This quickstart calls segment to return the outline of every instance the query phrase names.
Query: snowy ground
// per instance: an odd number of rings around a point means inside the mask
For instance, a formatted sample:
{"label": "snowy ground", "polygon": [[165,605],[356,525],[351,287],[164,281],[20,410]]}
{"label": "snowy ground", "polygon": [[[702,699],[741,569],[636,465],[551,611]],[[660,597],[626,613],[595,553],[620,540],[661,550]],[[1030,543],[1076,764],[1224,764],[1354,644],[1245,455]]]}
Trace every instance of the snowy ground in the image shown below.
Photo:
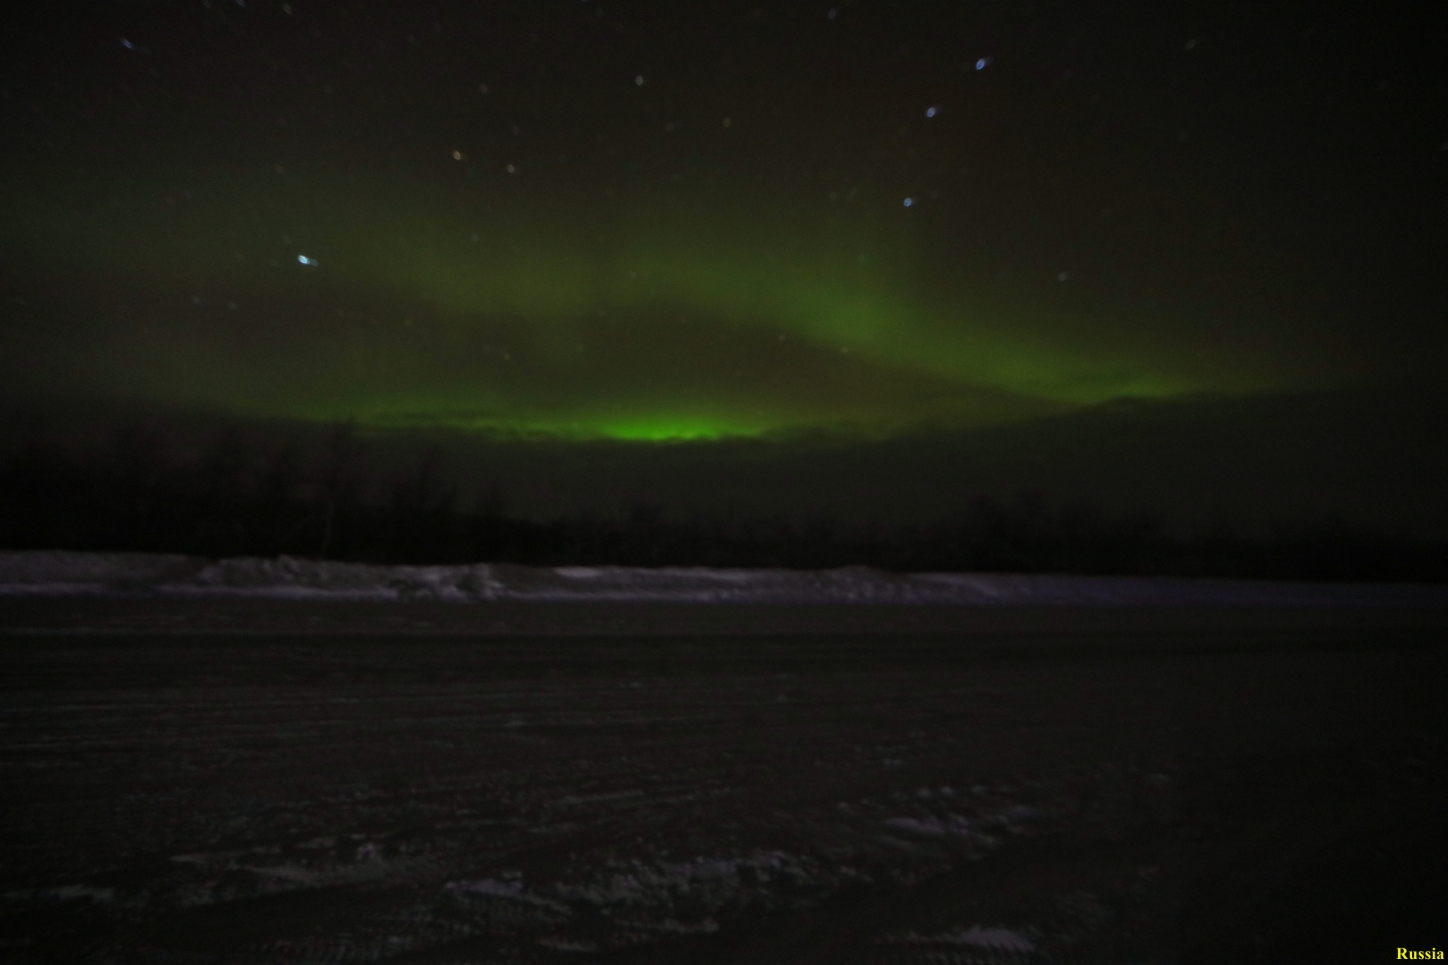
{"label": "snowy ground", "polygon": [[[1444,621],[1285,631],[1268,610],[1213,650],[1116,646],[1108,623],[1089,631],[1100,652],[985,653],[954,635],[527,638],[136,634],[11,636],[0,643],[0,961],[218,965],[383,962],[467,965],[571,962],[928,965],[947,963],[1135,963],[1378,960],[1398,946],[1444,947],[1436,883],[1448,853]],[[1161,643],[1184,629],[1161,625],[1147,635]]]}
{"label": "snowy ground", "polygon": [[116,553],[0,552],[0,596],[155,596],[173,598],[243,598],[323,601],[580,602],[839,604],[987,606],[1199,606],[1448,605],[1448,586],[1350,585],[1251,581],[1049,575],[928,573],[900,575],[859,567],[820,571],[597,567],[537,568],[503,564],[448,566],[386,566],[283,558],[208,559],[188,556]]}

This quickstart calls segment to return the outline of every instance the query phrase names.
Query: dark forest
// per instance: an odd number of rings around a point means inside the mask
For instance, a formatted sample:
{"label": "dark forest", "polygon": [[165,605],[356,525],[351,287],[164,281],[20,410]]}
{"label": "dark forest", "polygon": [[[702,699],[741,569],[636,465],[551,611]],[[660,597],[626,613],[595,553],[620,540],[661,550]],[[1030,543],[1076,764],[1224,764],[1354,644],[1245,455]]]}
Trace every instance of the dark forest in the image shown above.
{"label": "dark forest", "polygon": [[315,451],[263,445],[236,428],[216,431],[194,454],[176,455],[162,427],[134,426],[118,433],[108,451],[84,456],[56,444],[34,443],[8,452],[0,465],[0,547],[13,550],[40,549],[182,553],[212,557],[281,555],[377,563],[433,564],[487,561],[537,565],[599,565],[821,568],[868,566],[895,572],[956,571],[1154,575],[1305,580],[1438,582],[1448,579],[1448,544],[1366,528],[1333,518],[1286,520],[1263,533],[1239,531],[1226,522],[1177,532],[1150,515],[1114,515],[1086,505],[1057,502],[1037,492],[967,497],[958,512],[930,524],[852,524],[822,512],[754,516],[648,501],[586,508],[545,521],[508,513],[506,493],[485,484],[481,498],[464,498],[440,448],[427,451],[408,471],[389,473],[369,466],[351,425],[337,424]]}

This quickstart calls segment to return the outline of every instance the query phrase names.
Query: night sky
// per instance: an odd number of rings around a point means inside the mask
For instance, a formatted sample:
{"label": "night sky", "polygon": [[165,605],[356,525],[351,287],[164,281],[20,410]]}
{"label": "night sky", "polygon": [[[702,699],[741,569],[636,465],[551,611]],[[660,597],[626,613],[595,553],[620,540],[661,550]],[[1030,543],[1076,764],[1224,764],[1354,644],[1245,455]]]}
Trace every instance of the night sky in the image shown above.
{"label": "night sky", "polygon": [[4,298],[0,375],[11,394],[199,405],[245,416],[354,420],[369,428],[462,430],[485,438],[595,445],[599,440],[900,439],[1066,414],[1115,400],[1266,398],[1432,378],[1446,361],[1448,92],[1432,5],[848,2],[363,2],[181,1],[35,5],[11,17],[1,88]]}

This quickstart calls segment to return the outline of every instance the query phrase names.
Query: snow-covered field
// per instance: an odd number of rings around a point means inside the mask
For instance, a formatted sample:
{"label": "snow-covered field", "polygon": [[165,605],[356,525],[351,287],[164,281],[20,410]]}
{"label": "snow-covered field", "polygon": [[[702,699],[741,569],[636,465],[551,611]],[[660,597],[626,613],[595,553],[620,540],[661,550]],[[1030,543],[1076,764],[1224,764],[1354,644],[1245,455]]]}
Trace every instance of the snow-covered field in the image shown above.
{"label": "snow-covered field", "polygon": [[[1444,864],[1446,611],[1429,607],[1071,607],[1070,603],[1371,601],[1430,598],[1432,591],[1038,577],[423,567],[107,555],[6,554],[0,567],[0,961],[204,965],[396,962],[400,965],[533,965],[586,960],[664,965],[1066,965],[1284,961],[1326,942],[1356,952],[1438,940],[1437,880]],[[707,600],[842,606],[700,606]],[[912,606],[937,603],[1045,603],[1059,606]]]}
{"label": "snow-covered field", "polygon": [[311,560],[287,557],[214,559],[176,555],[40,551],[0,553],[0,596],[151,596],[175,598],[241,598],[329,601],[598,602],[956,605],[961,606],[1448,606],[1448,586],[1320,584],[1260,581],[982,573],[893,574],[862,567],[814,571],[689,568],[569,567],[546,568],[487,563],[449,566],[389,566]]}
{"label": "snow-covered field", "polygon": [[1444,649],[1387,626],[1362,635],[1372,646],[1318,649],[1261,626],[1234,652],[991,657],[947,637],[592,638],[59,636],[0,639],[0,961],[204,965],[388,962],[411,965],[537,965],[573,961],[682,965],[1092,965],[1350,960],[1281,954],[1330,942],[1353,952],[1435,939],[1415,926],[1441,927],[1442,807],[1448,774],[1442,762]]}

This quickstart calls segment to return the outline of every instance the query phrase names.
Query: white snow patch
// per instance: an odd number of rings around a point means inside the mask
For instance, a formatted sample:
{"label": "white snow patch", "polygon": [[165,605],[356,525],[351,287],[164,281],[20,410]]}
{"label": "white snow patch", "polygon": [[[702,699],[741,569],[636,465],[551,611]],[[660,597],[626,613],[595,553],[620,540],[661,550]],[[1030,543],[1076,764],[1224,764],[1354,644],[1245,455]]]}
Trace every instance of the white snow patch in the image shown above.
{"label": "white snow patch", "polygon": [[598,947],[595,943],[586,941],[576,941],[554,936],[548,936],[538,940],[539,945],[554,951],[577,953],[594,953],[598,951]]}
{"label": "white snow patch", "polygon": [[100,904],[111,904],[116,902],[116,889],[82,884],[73,884],[54,887],[45,890],[43,894],[48,897],[65,900],[87,899]]}
{"label": "white snow patch", "polygon": [[671,918],[666,918],[660,921],[638,921],[616,920],[615,924],[620,928],[676,934],[712,934],[719,931],[719,924],[712,917],[707,917],[698,922],[687,923]]}
{"label": "white snow patch", "polygon": [[924,937],[914,932],[885,939],[890,944],[933,944],[966,945],[1001,952],[1030,953],[1035,951],[1035,944],[1028,938],[1016,932],[1003,928],[984,928],[974,924],[968,929],[958,929],[954,931]]}
{"label": "white snow patch", "polygon": [[707,899],[723,899],[741,893],[747,886],[745,874],[756,883],[784,880],[800,883],[808,882],[811,876],[798,857],[775,851],[740,857],[718,858],[699,858],[691,862],[645,864],[638,862],[626,866],[606,879],[585,885],[557,884],[554,889],[565,898],[585,901],[596,905],[631,904],[651,905],[665,903],[684,895]]}
{"label": "white snow patch", "polygon": [[526,890],[521,879],[511,878],[500,879],[489,878],[473,881],[455,881],[445,884],[444,890],[455,894],[502,898],[534,905],[567,914],[570,910],[565,904],[536,894]]}
{"label": "white snow patch", "polygon": [[971,836],[975,833],[971,822],[966,818],[953,814],[944,819],[933,817],[918,818],[904,817],[887,818],[884,823],[893,829],[927,837],[964,836]]}
{"label": "white snow patch", "polygon": [[678,567],[652,569],[614,566],[545,568],[483,563],[448,566],[391,566],[302,559],[296,557],[211,559],[178,555],[44,551],[0,552],[0,596],[142,595],[184,597],[255,597],[279,599],[496,601],[597,601],[802,604],[823,603],[1006,606],[1031,605],[1128,606],[1225,605],[1231,606],[1448,605],[1448,587],[1403,585],[1352,585],[1233,580],[973,573],[892,574],[861,566],[815,571],[719,569]]}
{"label": "white snow patch", "polygon": [[310,884],[318,882],[322,877],[317,871],[292,864],[270,866],[253,866],[241,865],[240,869],[265,877],[303,884]]}

